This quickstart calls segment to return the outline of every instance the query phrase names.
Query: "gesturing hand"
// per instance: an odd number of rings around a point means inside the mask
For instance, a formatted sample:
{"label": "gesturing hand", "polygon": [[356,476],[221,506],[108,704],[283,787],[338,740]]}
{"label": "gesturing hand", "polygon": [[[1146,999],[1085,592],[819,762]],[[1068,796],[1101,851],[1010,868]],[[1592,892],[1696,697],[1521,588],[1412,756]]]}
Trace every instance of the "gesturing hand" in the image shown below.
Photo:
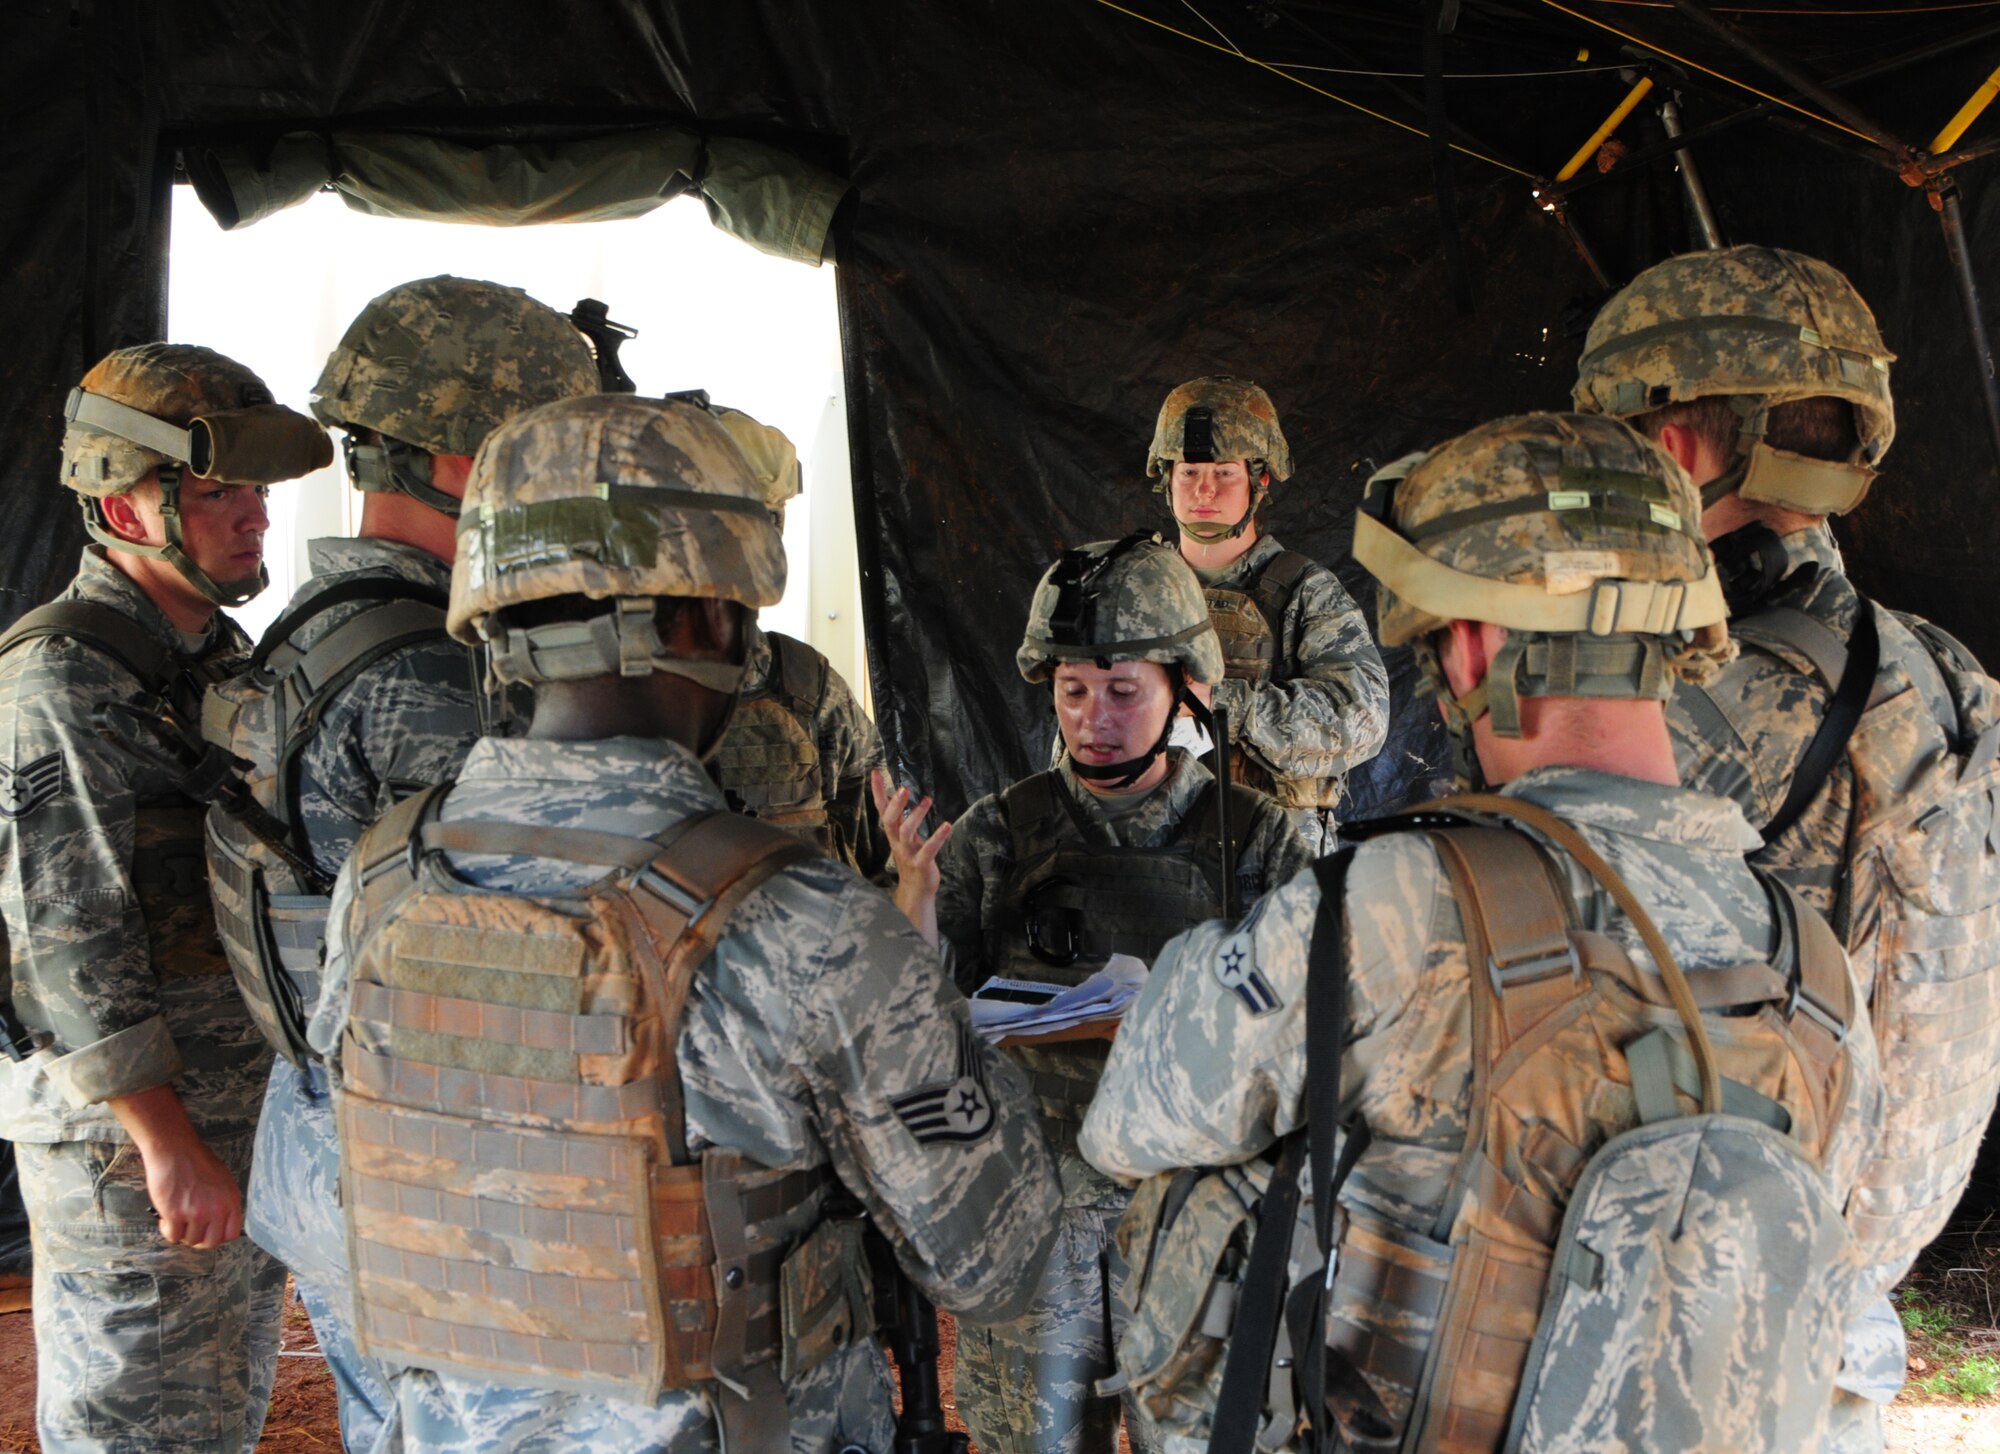
{"label": "gesturing hand", "polygon": [[913,791],[906,787],[890,792],[888,776],[878,769],[870,774],[870,789],[899,876],[895,894],[896,903],[931,946],[939,947],[935,905],[941,875],[935,857],[952,832],[952,825],[946,822],[926,836],[922,825],[934,802],[928,795],[912,804]]}

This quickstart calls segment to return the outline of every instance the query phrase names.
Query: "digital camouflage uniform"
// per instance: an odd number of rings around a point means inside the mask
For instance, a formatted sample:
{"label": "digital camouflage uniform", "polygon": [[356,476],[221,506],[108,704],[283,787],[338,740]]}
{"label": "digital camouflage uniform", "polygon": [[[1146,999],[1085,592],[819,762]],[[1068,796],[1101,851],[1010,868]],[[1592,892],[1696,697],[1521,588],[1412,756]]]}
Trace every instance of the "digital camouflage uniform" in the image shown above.
{"label": "digital camouflage uniform", "polygon": [[[365,828],[394,802],[419,788],[450,779],[481,730],[472,656],[442,633],[434,641],[400,648],[373,663],[327,702],[321,726],[301,756],[298,812],[317,868],[335,875]],[[338,1202],[338,1143],[324,1067],[311,1061],[303,1067],[275,1059],[257,1132],[257,1151],[246,1210],[246,1232],[291,1270],[339,1393],[343,1442],[350,1450],[368,1451],[393,1404],[380,1370],[355,1351],[346,1288],[346,1249]],[[419,548],[380,539],[320,539],[309,544],[312,575],[299,597],[365,573],[448,589],[450,567]],[[305,647],[366,607],[357,602],[331,608],[307,622],[297,641]]]}
{"label": "digital camouflage uniform", "polygon": [[[1334,845],[1335,813],[1348,771],[1379,753],[1388,732],[1389,691],[1386,671],[1362,613],[1333,572],[1262,534],[1241,558],[1214,570],[1196,568],[1223,645],[1228,678],[1214,685],[1213,706],[1228,709],[1235,780],[1271,793],[1289,810],[1306,844],[1320,854]],[[1240,537],[1254,520],[1273,482],[1292,475],[1291,455],[1269,395],[1251,380],[1215,375],[1181,383],[1164,400],[1148,455],[1147,473],[1158,478],[1156,490],[1171,512],[1173,464],[1243,460],[1252,474],[1250,508],[1241,521],[1222,523],[1175,521],[1183,535],[1209,544]]]}
{"label": "digital camouflage uniform", "polygon": [[[57,636],[23,644],[0,658],[0,739],[9,755],[0,824],[0,908],[4,908],[15,1012],[30,1029],[50,1033],[54,1043],[25,1063],[0,1062],[0,1131],[15,1143],[36,1246],[34,1311],[38,1356],[37,1420],[45,1450],[237,1451],[255,1445],[274,1376],[284,1269],[243,1237],[207,1252],[164,1242],[148,1196],[143,1162],[105,1100],[171,1082],[206,1144],[240,1180],[248,1178],[259,1100],[270,1057],[215,946],[198,841],[200,809],[185,807],[193,836],[163,870],[186,888],[171,925],[147,923],[135,890],[136,808],[183,801],[170,774],[144,766],[94,733],[90,714],[98,702],[136,697],[138,680],[99,649]],[[186,641],[137,585],[91,546],[63,598],[106,604],[205,665],[239,656],[248,643],[219,612],[200,643]],[[149,954],[149,929],[182,940],[184,952],[164,963]]]}
{"label": "digital camouflage uniform", "polygon": [[[188,554],[180,503],[196,488],[264,485],[306,474],[332,458],[324,431],[274,402],[266,384],[245,366],[198,345],[148,343],[113,351],[87,373],[66,402],[61,480],[79,495],[90,546],[62,600],[15,623],[21,638],[0,660],[0,742],[9,756],[0,790],[0,891],[17,1016],[47,1041],[28,1061],[0,1063],[0,1134],[15,1142],[34,1242],[38,1426],[43,1450],[236,1454],[257,1444],[275,1371],[284,1270],[244,1237],[201,1251],[162,1238],[142,1158],[107,1101],[170,1085],[197,1136],[242,1185],[249,1175],[258,1094],[270,1057],[227,970],[209,903],[199,804],[183,790],[174,724],[192,731],[205,685],[240,664],[245,637],[217,612],[199,636],[180,632],[141,586],[104,555],[103,546],[164,563],[212,604],[242,604],[264,587],[265,572],[216,581]],[[157,488],[164,541],[128,542],[111,530],[102,501],[149,481]],[[93,643],[48,616],[95,606],[110,614]],[[141,647],[117,640],[128,622],[145,650],[167,648],[165,680],[142,680]],[[99,736],[92,716],[101,706],[127,710],[117,725],[131,753]]]}
{"label": "digital camouflage uniform", "polygon": [[[1771,611],[1796,611],[1846,649],[1866,602],[1849,582],[1825,518],[1858,506],[1895,437],[1889,353],[1866,303],[1842,274],[1822,261],[1780,249],[1748,246],[1671,258],[1650,268],[1607,303],[1590,329],[1574,392],[1577,407],[1632,419],[1681,400],[1723,397],[1743,422],[1729,459],[1701,492],[1710,505],[1730,493],[1821,519],[1782,538],[1754,523],[1714,542],[1718,555],[1746,558],[1731,612],[1752,619]],[[1897,1012],[1875,1003],[1887,1098],[1882,1159],[1856,1203],[1856,1233],[1879,1262],[1871,1281],[1882,1292],[1901,1277],[1967,1174],[1978,1134],[1949,1128],[1991,1114],[1995,1078],[1971,1068],[1991,1064],[1997,989],[1958,949],[1913,970],[1894,956],[1915,949],[1924,927],[1885,931],[1882,905],[1856,905],[1848,891],[1860,827],[1855,770],[1843,752],[1823,785],[1785,832],[1752,858],[1831,918],[1875,997],[1893,987]],[[1678,690],[1668,717],[1684,782],[1734,799],[1760,832],[1777,816],[1834,693],[1807,655],[1752,629],[1743,632],[1743,654],[1712,685]],[[1855,1322],[1866,1335],[1851,1346],[1829,1447],[1856,1454],[1882,1444],[1873,1406],[1892,1399],[1905,1374],[1900,1326],[1885,1304]],[[1960,707],[1916,620],[1877,609],[1880,663],[1869,708],[1910,689],[1947,742],[1960,735]],[[1841,399],[1851,407],[1856,443],[1845,459],[1806,458],[1773,448],[1763,437],[1769,409],[1794,400]],[[1898,792],[1920,785],[1940,734],[1904,730],[1891,747],[1878,733],[1871,740],[1882,782],[1871,818],[1894,814]],[[1946,913],[1968,914],[1975,906],[1952,891]]]}
{"label": "digital camouflage uniform", "polygon": [[[1210,842],[1215,781],[1202,764],[1179,748],[1165,748],[1169,772],[1127,815],[1114,818],[1106,805],[1132,802],[1093,793],[1066,755],[1052,771],[975,802],[958,820],[938,859],[937,923],[961,987],[971,994],[991,975],[1073,985],[1102,964],[1105,952],[1127,952],[1148,960],[1173,929],[1219,912],[1220,847]],[[1112,1319],[1122,1319],[1122,1307],[1106,1301],[1112,1231],[1129,1197],[1076,1156],[1074,1134],[1103,1056],[1101,1044],[1018,1047],[1008,1052],[1027,1069],[1063,1177],[1064,1203],[1057,1245],[1029,1311],[1011,1323],[961,1328],[954,1380],[961,1416],[986,1454],[1107,1454],[1116,1447],[1119,1402],[1092,1394],[1091,1383],[1112,1373]],[[1017,664],[1029,681],[1050,680],[1061,661],[1153,661],[1168,669],[1178,709],[1187,695],[1185,680],[1215,682],[1221,673],[1221,651],[1192,571],[1156,537],[1133,536],[1070,551],[1046,572],[1035,594]],[[1245,906],[1314,856],[1275,801],[1239,787],[1230,796],[1236,904]],[[1051,914],[1077,914],[1084,938],[1070,941],[1076,962],[1062,965],[1034,954],[1030,919]],[[1092,870],[1048,856],[1087,846],[1130,854]],[[1083,771],[1116,786],[1152,766],[1152,756]],[[1153,1435],[1134,1414],[1126,1423],[1137,1448],[1149,1449]],[[1031,859],[1017,864],[1017,842]]]}
{"label": "digital camouflage uniform", "polygon": [[[870,793],[869,774],[884,765],[883,749],[875,725],[861,709],[848,683],[815,648],[794,638],[754,626],[739,707],[716,757],[716,773],[731,807],[798,833],[867,878],[878,879],[889,866],[889,850]],[[784,674],[782,694],[773,689],[773,638],[780,640],[792,667]]]}
{"label": "digital camouflage uniform", "polygon": [[[1306,1066],[1305,983],[1320,893],[1316,879],[1303,875],[1266,897],[1240,926],[1206,924],[1170,944],[1121,1030],[1082,1134],[1082,1151],[1103,1172],[1129,1180],[1180,1167],[1235,1164],[1264,1152],[1303,1121]],[[1434,846],[1423,835],[1399,834],[1361,844],[1348,874],[1341,944],[1349,1001],[1340,1099],[1367,1123],[1373,1138],[1341,1194],[1342,1208],[1424,1242],[1432,1236],[1449,1174],[1468,1133],[1471,1104],[1468,978],[1485,967],[1470,964],[1461,913]],[[1755,838],[1732,804],[1698,793],[1594,771],[1539,768],[1506,785],[1505,793],[1548,808],[1577,829],[1631,886],[1691,978],[1769,956],[1775,935],[1768,899],[1741,860]],[[1869,1037],[1856,1026],[1853,1084],[1826,1171],[1838,1194],[1852,1186],[1878,1124],[1879,1094]],[[1640,963],[1650,963],[1631,923],[1564,854],[1557,855],[1586,914]],[[1756,1410],[1719,1406],[1709,1448],[1740,1448],[1754,1429]],[[1236,988],[1254,975],[1276,1007],[1256,1014]],[[1409,1389],[1377,1388],[1393,1412],[1409,1409]],[[1644,1431],[1634,1428],[1630,1448],[1647,1447]]]}

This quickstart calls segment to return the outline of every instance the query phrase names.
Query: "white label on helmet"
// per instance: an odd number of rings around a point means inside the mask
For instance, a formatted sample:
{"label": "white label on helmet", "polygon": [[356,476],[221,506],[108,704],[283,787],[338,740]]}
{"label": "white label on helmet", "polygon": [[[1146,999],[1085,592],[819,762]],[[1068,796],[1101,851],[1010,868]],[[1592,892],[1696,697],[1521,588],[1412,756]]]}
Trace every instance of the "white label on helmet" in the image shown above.
{"label": "white label on helmet", "polygon": [[1552,595],[1566,595],[1579,594],[1589,590],[1601,579],[1621,577],[1624,573],[1622,560],[1616,551],[1546,551],[1543,556],[1545,590]]}

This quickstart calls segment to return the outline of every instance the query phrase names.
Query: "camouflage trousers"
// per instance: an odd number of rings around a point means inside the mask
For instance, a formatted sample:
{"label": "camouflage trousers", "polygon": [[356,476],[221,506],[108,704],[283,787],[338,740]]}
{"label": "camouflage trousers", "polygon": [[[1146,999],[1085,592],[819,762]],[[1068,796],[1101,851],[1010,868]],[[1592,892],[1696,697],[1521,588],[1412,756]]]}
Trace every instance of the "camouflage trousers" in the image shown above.
{"label": "camouflage trousers", "polygon": [[[707,1391],[670,1392],[656,1404],[496,1385],[427,1370],[410,1369],[394,1376],[400,1416],[400,1442],[387,1445],[403,1454],[681,1454],[724,1454]],[[854,1446],[873,1454],[891,1454],[894,1431],[892,1388],[885,1355],[873,1341],[831,1357],[783,1389],[790,1417],[790,1449],[752,1450],[746,1454],[831,1454]],[[732,1446],[725,1454],[745,1454]]]}
{"label": "camouflage trousers", "polygon": [[[1119,1398],[1095,1395],[1094,1383],[1115,1373],[1114,1348],[1125,1327],[1125,1303],[1118,1293],[1124,1270],[1112,1240],[1130,1194],[1114,1192],[1112,1204],[1064,1205],[1057,1238],[1028,1311],[1004,1324],[959,1323],[954,1382],[956,1406],[981,1454],[1116,1454],[1121,1406]],[[1134,1454],[1157,1454],[1161,1438],[1128,1402],[1123,1411]],[[1106,1181],[1071,1150],[1059,1156],[1065,1188]],[[1088,1178],[1073,1175],[1072,1161]]]}
{"label": "camouflage trousers", "polygon": [[344,1220],[338,1203],[339,1157],[337,1129],[323,1071],[315,1064],[302,1069],[281,1058],[274,1063],[260,1115],[246,1211],[246,1235],[289,1268],[310,1317],[319,1347],[335,1382],[342,1442],[347,1454],[366,1454],[374,1448],[395,1404],[386,1371],[373,1360],[363,1358],[356,1345],[347,1283]]}
{"label": "camouflage trousers", "polygon": [[1881,1410],[1896,1398],[1906,1378],[1907,1346],[1905,1331],[1891,1301],[1880,1296],[1849,1324],[1844,1336],[1842,1369],[1836,1380],[1834,1401],[1823,1454],[1879,1454],[1884,1445]]}
{"label": "camouflage trousers", "polygon": [[[276,1366],[285,1269],[244,1237],[204,1252],[163,1241],[137,1149],[127,1142],[21,1143],[16,1149],[34,1240],[34,1320],[37,1354],[37,1422],[44,1454],[235,1454],[255,1448],[262,1429]],[[242,1182],[249,1171],[252,1138],[246,1134],[209,1143]]]}

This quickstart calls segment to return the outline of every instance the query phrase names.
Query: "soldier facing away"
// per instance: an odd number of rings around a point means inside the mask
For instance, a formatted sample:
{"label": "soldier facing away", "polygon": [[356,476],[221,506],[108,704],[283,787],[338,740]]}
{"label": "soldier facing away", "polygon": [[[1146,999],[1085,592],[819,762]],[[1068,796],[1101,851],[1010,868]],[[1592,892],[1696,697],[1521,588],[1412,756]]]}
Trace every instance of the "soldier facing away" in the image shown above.
{"label": "soldier facing away", "polygon": [[365,494],[358,538],[314,540],[309,547],[313,573],[260,643],[252,669],[211,692],[204,730],[251,766],[251,788],[311,877],[307,882],[222,808],[211,810],[209,831],[219,927],[245,995],[277,1049],[260,1123],[246,1222],[250,1237],[290,1267],[335,1382],[344,1445],[355,1454],[372,1449],[391,1410],[386,1377],[355,1351],[338,1198],[337,1141],[325,1070],[304,1039],[305,1018],[316,1002],[328,890],[363,830],[395,802],[454,775],[483,726],[483,663],[445,632],[445,609],[464,487],[473,451],[499,424],[532,406],[596,390],[598,378],[587,344],[566,317],[515,288],[445,276],[398,285],[365,305],[328,358],[310,402],[321,421],[341,428],[349,478]]}
{"label": "soldier facing away", "polygon": [[[1158,536],[1137,535],[1072,549],[1048,569],[1036,591],[1017,663],[1025,679],[1049,684],[1065,751],[1057,767],[976,802],[955,822],[924,840],[918,827],[929,800],[910,806],[907,789],[882,802],[883,820],[898,858],[898,902],[932,941],[948,945],[957,982],[970,994],[990,977],[1078,985],[1117,952],[1150,961],[1176,930],[1242,907],[1309,864],[1313,853],[1270,797],[1241,786],[1228,789],[1230,858],[1223,857],[1219,827],[1222,790],[1197,758],[1167,744],[1176,711],[1195,687],[1221,678],[1222,654],[1194,573]],[[1008,1053],[1026,1070],[1062,1173],[1064,1202],[1057,1245],[1032,1306],[1010,1323],[960,1327],[954,1382],[961,1415],[986,1454],[1107,1454],[1117,1444],[1118,1400],[1092,1395],[1092,1382],[1112,1372],[1105,1255],[1128,1196],[1077,1156],[1075,1135],[1105,1058],[1103,1041],[1012,1048]],[[1135,1419],[1129,1431],[1142,1449],[1149,1434]]]}
{"label": "soldier facing away", "polygon": [[1177,525],[1179,549],[1201,582],[1223,650],[1225,679],[1194,688],[1197,696],[1227,710],[1235,780],[1275,795],[1315,853],[1330,850],[1347,771],[1377,754],[1386,739],[1389,709],[1388,677],[1362,614],[1332,570],[1262,534],[1256,517],[1274,482],[1292,475],[1291,454],[1269,395],[1251,380],[1217,376],[1192,380],[1173,389],[1161,407],[1146,469]]}
{"label": "soldier facing away", "polygon": [[[1943,1226],[1965,1187],[2000,1088],[2000,847],[1992,832],[2000,688],[1956,641],[1922,620],[1868,602],[1849,581],[1827,520],[1860,504],[1895,435],[1888,353],[1870,311],[1846,277],[1822,261],[1778,249],[1745,246],[1669,259],[1644,272],[1603,308],[1588,333],[1574,394],[1579,408],[1625,418],[1657,441],[1689,471],[1705,502],[1701,523],[1718,559],[1741,657],[1712,682],[1677,690],[1668,715],[1680,768],[1688,784],[1732,798],[1761,836],[1750,861],[1791,886],[1833,922],[1871,993],[1887,1096],[1886,1129],[1854,1205],[1854,1225],[1884,1293]],[[1894,1398],[1906,1370],[1901,1325],[1886,1301],[1878,1301],[1843,1374],[1834,1446],[1850,1451],[1880,1447],[1878,1407]]]}
{"label": "soldier facing away", "polygon": [[[1880,1121],[1867,1010],[1836,943],[1805,907],[1762,883],[1741,861],[1755,837],[1732,802],[1678,787],[1663,705],[1673,676],[1709,673],[1725,647],[1722,601],[1697,524],[1699,501],[1678,465],[1626,427],[1578,415],[1533,415],[1496,421],[1377,476],[1357,534],[1357,557],[1383,582],[1382,639],[1412,645],[1455,739],[1467,782],[1499,794],[1463,798],[1459,826],[1373,835],[1268,895],[1241,924],[1204,924],[1168,946],[1115,1043],[1080,1143],[1094,1165],[1124,1180],[1198,1166],[1229,1168],[1195,1185],[1159,1177],[1119,1235],[1134,1255],[1155,1249],[1133,1326],[1120,1363],[1139,1397],[1190,1437],[1206,1435],[1221,1380],[1216,1338],[1245,1338],[1251,1287],[1210,1295],[1211,1278],[1243,1274],[1236,1228],[1281,1182],[1251,1161],[1285,1137],[1288,1171],[1308,1127],[1312,1195],[1335,1188],[1334,1126],[1358,1158],[1332,1207],[1307,1206],[1317,1237],[1302,1255],[1287,1210],[1271,1214],[1291,1258],[1286,1319],[1271,1309],[1284,1365],[1237,1416],[1270,1419],[1267,1447],[1364,1448],[1598,1450],[1614,1447],[1810,1450],[1826,1420],[1854,1251],[1839,1212]],[[1666,1185],[1666,1222],[1681,1209],[1700,1234],[1646,1241],[1640,1191],[1665,1172],[1648,1158],[1681,1126],[1757,1147],[1764,1204],[1743,1205],[1735,1183]],[[1533,1315],[1597,1298],[1611,1322],[1591,1337]],[[1592,1181],[1593,1156],[1628,1131],[1627,1180]],[[1323,1315],[1298,1309],[1322,1283],[1322,1248],[1338,1253]],[[1323,1365],[1326,1406],[1292,1379]],[[1608,1215],[1573,1245],[1577,1215]],[[1675,1285],[1637,1284],[1668,1265]]]}
{"label": "soldier facing away", "polygon": [[480,739],[453,784],[408,800],[366,833],[334,889],[326,979],[309,1039],[336,1067],[354,1296],[362,1350],[414,1366],[396,1377],[404,1449],[656,1451],[887,1448],[893,1431],[889,1377],[869,1328],[858,1236],[865,1217],[886,1235],[904,1272],[942,1305],[971,1317],[1007,1317],[1028,1296],[1052,1238],[1058,1186],[1017,1071],[973,1036],[965,1003],[888,899],[792,836],[730,812],[703,765],[726,730],[743,675],[747,616],[782,593],[783,549],[741,452],[705,409],[602,394],[532,410],[488,438],[473,465],[452,589],[453,635],[487,644],[500,676],[532,686],[536,710],[525,740]]}
{"label": "soldier facing away", "polygon": [[[737,711],[716,757],[717,779],[733,809],[797,833],[873,881],[889,867],[890,853],[870,794],[869,777],[885,761],[878,733],[847,682],[822,653],[805,642],[752,622],[745,680]],[[715,413],[743,450],[781,532],[786,503],[802,492],[797,450],[782,432],[726,407]]]}
{"label": "soldier facing away", "polygon": [[[245,602],[264,586],[265,485],[308,473],[332,458],[323,430],[280,405],[250,369],[204,347],[154,343],[114,351],[91,370],[68,400],[62,481],[79,494],[92,541],[68,590],[0,637],[0,737],[13,757],[0,771],[0,899],[10,956],[12,1008],[35,1053],[0,1063],[0,1133],[17,1143],[22,1187],[34,1233],[38,1430],[46,1451],[149,1449],[232,1454],[257,1444],[275,1368],[284,1269],[239,1234],[256,1118],[270,1055],[232,983],[215,931],[201,846],[201,811],[179,760],[158,755],[143,726],[168,716],[192,728],[205,684],[237,668],[248,642],[217,607]],[[148,753],[122,751],[96,730],[107,707],[118,730]]]}

